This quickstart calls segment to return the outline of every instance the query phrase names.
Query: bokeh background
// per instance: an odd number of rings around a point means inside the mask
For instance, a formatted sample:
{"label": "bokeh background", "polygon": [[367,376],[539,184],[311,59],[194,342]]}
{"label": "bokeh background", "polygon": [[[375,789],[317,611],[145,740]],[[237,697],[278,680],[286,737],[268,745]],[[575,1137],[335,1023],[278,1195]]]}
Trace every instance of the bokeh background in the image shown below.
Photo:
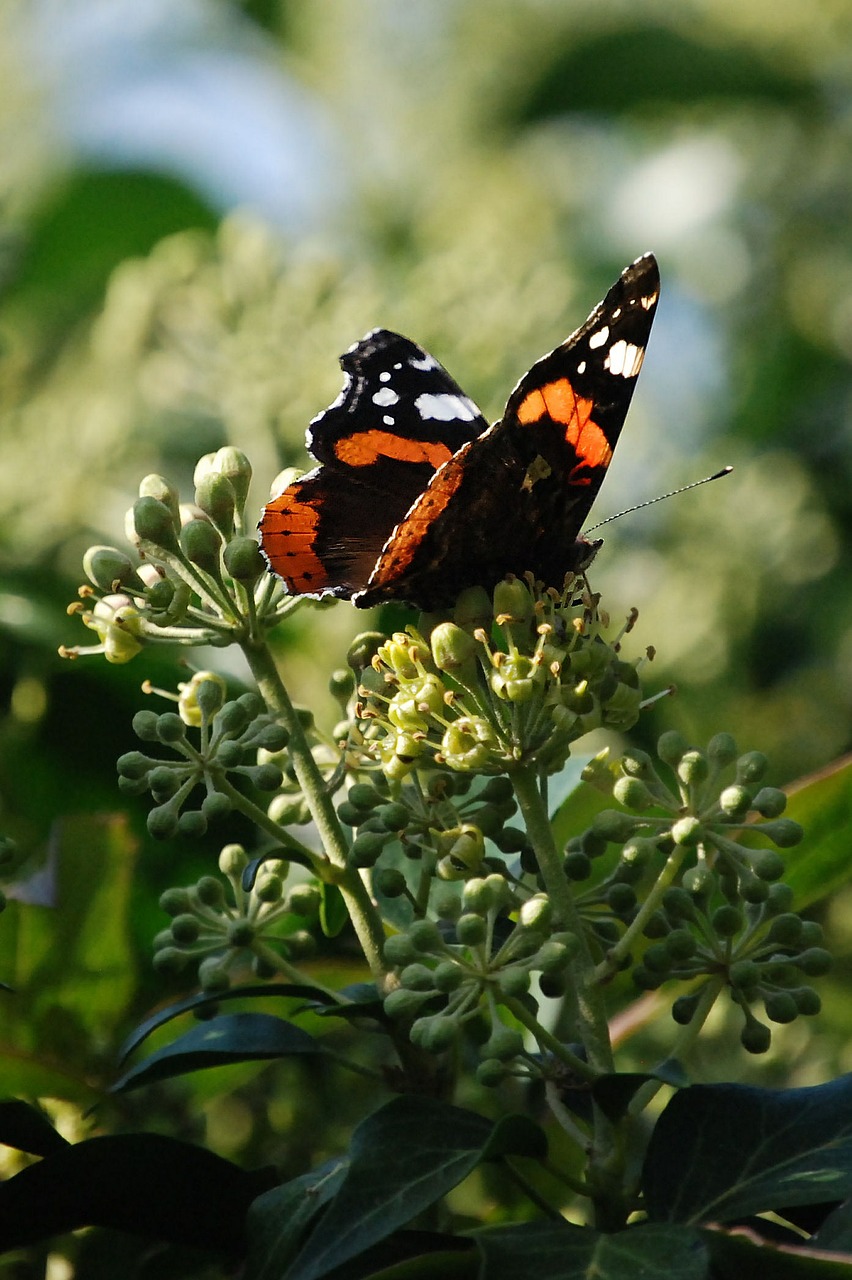
{"label": "bokeh background", "polygon": [[[852,701],[852,491],[852,9],[847,0],[644,0],[321,0],[7,0],[0,8],[0,640],[0,827],[34,850],[46,847],[56,817],[81,809],[115,808],[114,757],[134,745],[128,725],[144,676],[174,686],[174,670],[162,657],[115,669],[98,660],[60,663],[55,647],[87,640],[63,612],[80,579],[80,552],[92,541],[120,542],[124,514],[144,473],[161,470],[189,496],[195,458],[229,441],[252,456],[258,512],[279,467],[304,462],[304,428],[340,389],[337,355],[373,325],[396,328],[429,347],[493,419],[520,374],[580,322],[627,262],[651,248],[661,261],[663,295],[640,384],[595,519],[733,463],[733,476],[611,524],[592,579],[614,617],[638,606],[637,645],[657,648],[649,686],[681,689],[648,715],[645,736],[676,726],[699,743],[721,728],[772,757],[771,781],[783,785],[849,751]],[[303,614],[279,642],[300,699],[307,701],[367,619],[344,604]],[[147,877],[174,882],[173,853],[148,847],[139,822]]]}

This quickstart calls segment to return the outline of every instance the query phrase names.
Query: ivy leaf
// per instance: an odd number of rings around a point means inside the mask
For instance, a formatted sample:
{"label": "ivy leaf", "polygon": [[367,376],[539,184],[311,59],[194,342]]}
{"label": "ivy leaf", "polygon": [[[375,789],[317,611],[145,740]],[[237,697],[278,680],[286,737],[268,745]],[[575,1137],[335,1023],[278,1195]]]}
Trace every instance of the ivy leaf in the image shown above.
{"label": "ivy leaf", "polygon": [[852,1074],[821,1086],[774,1091],[736,1084],[690,1086],[675,1095],[662,1113],[651,1138],[642,1174],[649,1215],[655,1220],[695,1223],[710,1221],[725,1222],[778,1208],[843,1199],[852,1194]]}
{"label": "ivy leaf", "polygon": [[32,1155],[44,1156],[70,1144],[59,1134],[45,1114],[35,1107],[16,1099],[0,1100],[0,1143]]}
{"label": "ivy leaf", "polygon": [[489,1280],[610,1280],[692,1280],[704,1280],[707,1274],[707,1257],[698,1232],[681,1226],[645,1224],[612,1234],[604,1234],[567,1223],[537,1222],[514,1226],[488,1228],[472,1233],[483,1258],[482,1274]]}

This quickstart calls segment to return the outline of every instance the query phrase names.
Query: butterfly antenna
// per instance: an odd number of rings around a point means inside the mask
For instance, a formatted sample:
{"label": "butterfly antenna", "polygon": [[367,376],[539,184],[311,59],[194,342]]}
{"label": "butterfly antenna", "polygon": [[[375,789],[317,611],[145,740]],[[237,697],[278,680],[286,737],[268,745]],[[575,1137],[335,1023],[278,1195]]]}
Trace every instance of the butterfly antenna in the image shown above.
{"label": "butterfly antenna", "polygon": [[615,513],[599,523],[584,531],[584,535],[591,533],[609,523],[624,516],[705,484],[719,479],[731,473],[733,466],[726,466],[714,474],[692,482],[683,486]]}

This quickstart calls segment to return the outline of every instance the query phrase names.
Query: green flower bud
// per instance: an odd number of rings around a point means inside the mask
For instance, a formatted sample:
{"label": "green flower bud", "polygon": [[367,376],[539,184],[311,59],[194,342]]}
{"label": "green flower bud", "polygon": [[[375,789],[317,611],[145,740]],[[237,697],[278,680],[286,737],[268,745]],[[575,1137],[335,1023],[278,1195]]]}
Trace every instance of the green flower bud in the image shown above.
{"label": "green flower bud", "polygon": [[207,995],[226,992],[231,984],[227,969],[219,957],[212,956],[204,959],[199,966],[198,975],[201,988]]}
{"label": "green flower bud", "polygon": [[573,850],[565,856],[563,863],[563,870],[568,879],[576,883],[580,883],[590,877],[592,870],[592,863],[586,854],[580,850]]}
{"label": "green flower bud", "polygon": [[180,534],[180,544],[185,555],[190,562],[214,578],[218,578],[220,574],[220,554],[222,547],[221,535],[208,519],[192,519],[182,527]]}
{"label": "green flower bud", "polygon": [[487,925],[483,916],[468,911],[457,919],[455,929],[457,940],[462,946],[475,947],[484,942],[487,934]]}
{"label": "green flower bud", "polygon": [[116,762],[118,774],[124,778],[141,779],[147,775],[151,767],[151,762],[142,752],[132,751],[121,755]]}
{"label": "green flower bud", "polygon": [[115,591],[118,585],[125,585],[135,580],[136,576],[135,568],[129,558],[116,548],[98,545],[88,548],[83,557],[83,569],[89,581],[103,590],[110,592]]}
{"label": "green flower bud", "polygon": [[518,914],[518,920],[521,927],[529,929],[538,929],[542,931],[547,931],[550,925],[553,913],[551,903],[545,894],[537,894],[522,904]]}
{"label": "green flower bud", "polygon": [[701,997],[701,991],[678,997],[673,1003],[671,1011],[674,1021],[679,1025],[684,1026],[689,1024],[696,1013]]}
{"label": "green flower bud", "polygon": [[142,710],[135,713],[131,722],[133,731],[140,740],[151,742],[159,741],[158,727],[159,717],[157,713],[149,710]]}
{"label": "green flower bud", "polygon": [[190,681],[180,686],[180,695],[178,704],[180,717],[184,724],[199,727],[203,720],[209,722],[222,706],[227,689],[226,681],[216,672],[203,671],[194,674]]}
{"label": "green flower bud", "polygon": [[675,961],[684,961],[693,956],[697,950],[697,940],[689,929],[681,927],[672,930],[667,936],[663,945]]}
{"label": "green flower bud", "polygon": [[753,784],[762,781],[768,767],[767,757],[763,753],[756,751],[744,753],[738,760],[736,772],[737,782],[741,784]]}
{"label": "green flower bud", "polygon": [[150,810],[147,816],[146,823],[149,834],[156,839],[170,839],[178,832],[178,814],[170,804],[164,804]]}
{"label": "green flower bud", "polygon": [[771,787],[763,787],[752,800],[752,807],[765,818],[770,819],[779,818],[786,808],[787,798],[784,792],[777,788]]}
{"label": "green flower bud", "polygon": [[491,1058],[481,1061],[476,1068],[475,1075],[477,1082],[484,1087],[489,1088],[497,1087],[502,1082],[506,1075],[506,1068],[500,1060]]}
{"label": "green flower bud", "polygon": [[667,974],[672,969],[672,958],[665,943],[660,942],[648,947],[643,956],[643,964],[650,972],[659,975]]}
{"label": "green flower bud", "polygon": [[250,585],[259,579],[266,570],[266,564],[257,541],[253,536],[239,536],[231,539],[224,548],[223,561],[226,570],[235,581]]}
{"label": "green flower bud", "polygon": [[401,933],[392,935],[386,938],[383,947],[383,952],[386,962],[394,967],[403,967],[412,963],[417,959],[417,952],[407,935]]}
{"label": "green flower bud", "polygon": [[150,497],[157,500],[169,510],[176,527],[179,523],[180,517],[179,513],[180,503],[178,491],[161,475],[153,473],[143,478],[139,486],[139,497]]}
{"label": "green flower bud", "polygon": [[347,664],[357,675],[371,667],[372,661],[387,638],[381,632],[375,631],[360,633],[352,642],[347,653]]}
{"label": "green flower bud", "polygon": [[419,1018],[412,1025],[410,1035],[412,1043],[429,1052],[438,1053],[450,1048],[458,1037],[458,1025],[455,1021],[441,1015],[431,1015]]}
{"label": "green flower bud", "polygon": [[715,885],[715,877],[713,871],[705,864],[701,863],[696,866],[688,869],[684,874],[682,880],[682,885],[685,891],[694,897],[700,898],[707,896],[712,892]]}
{"label": "green flower bud", "polygon": [[157,717],[157,736],[160,742],[169,745],[184,739],[185,735],[185,726],[179,715],[169,712],[164,712]]}
{"label": "green flower bud", "polygon": [[383,1003],[384,1010],[388,1017],[395,1019],[406,1019],[414,1017],[422,1007],[425,1001],[431,999],[431,993],[418,992],[402,988],[398,988],[387,996]]}
{"label": "green flower bud", "polygon": [[457,963],[448,960],[439,964],[433,972],[433,978],[436,989],[442,993],[449,994],[458,989],[464,981],[465,977],[464,972]]}
{"label": "green flower bud", "polygon": [[[823,943],[824,933],[822,927],[818,922],[809,920],[802,920],[801,944],[807,947],[814,946],[819,946]],[[792,890],[790,902],[792,902]]]}
{"label": "green flower bud", "polygon": [[606,891],[606,900],[608,905],[615,914],[622,917],[630,915],[634,910],[637,904],[636,894],[629,883],[617,882],[609,886]]}
{"label": "green flower bud", "polygon": [[530,988],[530,973],[528,969],[520,965],[510,965],[500,971],[497,976],[497,986],[503,994],[510,997],[524,995]]}
{"label": "green flower bud", "polygon": [[222,873],[231,877],[240,877],[248,864],[249,860],[245,850],[240,844],[232,843],[223,847],[219,855],[218,864],[219,868]]}
{"label": "green flower bud", "polygon": [[176,552],[178,548],[176,529],[177,523],[175,517],[168,507],[154,497],[144,496],[137,499],[132,508],[130,529],[132,542],[147,542],[170,552]]}
{"label": "green flower bud", "polygon": [[613,789],[613,795],[616,801],[632,811],[641,812],[654,804],[654,798],[645,783],[636,777],[624,776],[616,780]]}
{"label": "green flower bud", "polygon": [[683,887],[673,886],[666,890],[662,902],[663,909],[668,917],[673,920],[694,920],[696,915],[694,903],[691,896]]}
{"label": "green flower bud", "polygon": [[190,893],[186,888],[173,887],[163,892],[159,900],[159,905],[166,914],[176,917],[189,911],[191,904]]}
{"label": "green flower bud", "polygon": [[243,451],[232,446],[226,446],[219,449],[214,456],[212,461],[213,467],[218,473],[229,480],[234,491],[238,508],[242,509],[245,505],[252,476],[252,469],[249,459]]}
{"label": "green flower bud", "polygon": [[799,1014],[796,1002],[792,995],[787,992],[773,992],[765,996],[763,1002],[767,1017],[774,1023],[785,1024],[793,1022]]}
{"label": "green flower bud", "polygon": [[257,931],[252,921],[242,918],[229,921],[226,931],[226,940],[228,945],[236,950],[250,947],[257,937]]}
{"label": "green flower bud", "polygon": [[737,818],[744,817],[752,805],[752,794],[750,790],[740,785],[731,785],[722,791],[719,798],[720,806],[724,813],[731,817]]}
{"label": "green flower bud", "polygon": [[370,832],[363,832],[356,837],[352,844],[350,851],[350,860],[355,867],[372,867],[380,855],[388,839],[387,834]]}
{"label": "green flower bud", "polygon": [[188,810],[180,814],[178,821],[178,830],[180,834],[192,839],[204,836],[207,830],[207,820],[203,813],[198,810]]}
{"label": "green flower bud", "polygon": [[413,947],[419,952],[427,953],[441,950],[443,945],[441,935],[437,926],[433,921],[424,919],[413,922],[406,930],[407,935]]}
{"label": "green flower bud", "polygon": [[387,831],[392,832],[399,832],[406,828],[411,819],[411,813],[407,806],[400,802],[390,802],[382,805],[374,811],[376,815],[381,821]]}
{"label": "green flower bud", "polygon": [[678,731],[667,731],[660,736],[657,743],[657,753],[660,759],[673,768],[677,767],[682,757],[689,749],[686,739]]}
{"label": "green flower bud", "polygon": [[156,972],[162,976],[175,976],[184,970],[189,962],[189,958],[186,953],[176,947],[162,947],[156,951],[152,958],[152,965]]}
{"label": "green flower bud", "polygon": [[748,1053],[759,1054],[767,1052],[771,1043],[771,1030],[750,1015],[739,1038],[743,1047]]}
{"label": "green flower bud", "polygon": [[487,1041],[480,1047],[480,1052],[484,1058],[505,1061],[523,1054],[524,1046],[523,1036],[517,1029],[506,1026],[496,1026]]}
{"label": "green flower bud", "polygon": [[711,926],[716,936],[724,938],[732,938],[743,928],[743,920],[741,912],[735,907],[731,905],[723,905],[716,909],[711,915]]}
{"label": "green flower bud", "polygon": [[444,622],[434,628],[430,637],[432,659],[438,669],[467,683],[474,677],[476,670],[477,643],[468,632],[451,622]]}
{"label": "green flower bud", "polygon": [[245,753],[245,746],[240,741],[227,740],[220,741],[217,751],[217,760],[219,765],[226,769],[233,769],[240,765]]}
{"label": "green flower bud", "polygon": [[796,989],[790,993],[796,1001],[798,1012],[804,1016],[816,1016],[821,1010],[822,1006],[820,996],[813,988],[805,986]]}
{"label": "green flower bud", "polygon": [[750,852],[750,862],[755,875],[761,880],[768,882],[778,881],[784,871],[784,864],[782,859],[774,850],[766,849],[761,849]]}
{"label": "green flower bud", "polygon": [[732,987],[747,991],[754,989],[760,980],[760,968],[754,961],[747,959],[741,959],[731,964],[728,973],[729,982]]}
{"label": "green flower bud", "polygon": [[493,593],[493,613],[499,624],[503,620],[513,623],[529,622],[534,616],[534,602],[526,583],[519,578],[509,575],[495,585]]}
{"label": "green flower bud", "polygon": [[810,977],[822,976],[830,970],[832,963],[832,957],[829,951],[820,947],[811,947],[799,954],[794,961],[797,968]]}
{"label": "green flower bud", "polygon": [[757,829],[781,848],[795,847],[803,839],[804,831],[798,823],[790,819],[780,818],[776,820],[759,824]]}
{"label": "green flower bud", "polygon": [[497,749],[497,741],[490,725],[484,718],[466,716],[460,718],[447,728],[442,738],[441,751],[447,763],[451,768],[462,771],[473,771],[485,769],[493,762],[494,753]]}
{"label": "green flower bud", "polygon": [[613,810],[605,810],[596,815],[592,825],[592,830],[610,843],[622,844],[629,840],[635,831],[637,826],[636,819],[629,815]]}
{"label": "green flower bud", "polygon": [[400,982],[402,986],[410,990],[434,990],[434,980],[432,970],[422,963],[413,963],[406,966],[400,975]]}
{"label": "green flower bud", "polygon": [[481,587],[471,587],[461,592],[457,598],[454,609],[454,621],[458,626],[471,633],[480,628],[489,631],[493,617],[491,599],[487,592]]}
{"label": "green flower bud", "polygon": [[707,753],[708,757],[716,769],[721,769],[733,763],[737,756],[737,746],[733,737],[727,733],[718,733],[708,742]]}
{"label": "green flower bud", "polygon": [[195,500],[198,507],[211,519],[213,523],[226,537],[230,537],[233,531],[236,496],[233,486],[227,478],[214,472],[210,472],[200,480],[196,487]]}
{"label": "green flower bud", "polygon": [[678,820],[672,825],[671,836],[675,843],[680,846],[693,847],[699,843],[703,834],[703,826],[696,817],[689,815]]}
{"label": "green flower bud", "polygon": [[215,876],[207,875],[200,878],[194,888],[195,896],[200,903],[208,907],[221,908],[225,903],[225,892],[222,882]]}
{"label": "green flower bud", "polygon": [[274,904],[280,901],[283,894],[283,881],[279,874],[261,871],[256,879],[253,892],[257,900],[265,904]]}
{"label": "green flower bud", "polygon": [[707,758],[703,753],[697,750],[691,750],[684,753],[677,765],[677,774],[680,780],[687,786],[698,786],[706,780],[709,774],[709,767]]}
{"label": "green flower bud", "polygon": [[566,968],[572,958],[571,949],[551,938],[543,943],[537,953],[532,967],[544,974],[553,976],[562,973]]}

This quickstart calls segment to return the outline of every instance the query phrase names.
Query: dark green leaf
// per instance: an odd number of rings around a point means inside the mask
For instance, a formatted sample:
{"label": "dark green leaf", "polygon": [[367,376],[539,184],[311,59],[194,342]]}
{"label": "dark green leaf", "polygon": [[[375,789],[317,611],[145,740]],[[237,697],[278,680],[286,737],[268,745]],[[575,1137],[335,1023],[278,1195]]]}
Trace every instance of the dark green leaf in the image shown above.
{"label": "dark green leaf", "polygon": [[44,1113],[23,1101],[14,1099],[0,1101],[0,1144],[35,1155],[44,1156],[69,1144],[57,1131]]}
{"label": "dark green leaf", "polygon": [[852,1076],[847,1075],[825,1085],[776,1091],[737,1085],[698,1085],[682,1090],[673,1097],[659,1119],[646,1156],[643,1179],[649,1213],[653,1219],[694,1223],[709,1221],[724,1222],[789,1205],[815,1203],[844,1198],[852,1192]]}
{"label": "dark green leaf", "polygon": [[805,838],[800,845],[783,852],[787,870],[783,878],[795,889],[797,910],[824,898],[849,881],[849,832],[852,827],[852,757],[847,757],[828,768],[803,780],[792,789],[784,815],[800,823],[805,831]]}
{"label": "dark green leaf", "polygon": [[702,1280],[707,1274],[706,1255],[698,1232],[686,1228],[647,1224],[609,1235],[564,1223],[544,1222],[480,1230],[473,1234],[483,1257],[483,1280],[591,1280],[694,1280]]}
{"label": "dark green leaf", "polygon": [[112,1087],[112,1092],[124,1092],[152,1082],[206,1068],[255,1060],[272,1059],[298,1054],[318,1054],[324,1052],[320,1043],[302,1029],[273,1015],[258,1013],[239,1013],[220,1017],[198,1025],[124,1074]]}
{"label": "dark green leaf", "polygon": [[[288,1280],[317,1280],[401,1228],[457,1185],[485,1158],[496,1127],[479,1115],[428,1098],[398,1097],[364,1120],[353,1135],[350,1168],[343,1186],[286,1276]],[[502,1153],[526,1154],[532,1144],[529,1127],[519,1126],[514,1134],[516,1146],[510,1146],[511,1129],[502,1129],[502,1138],[494,1139]]]}
{"label": "dark green leaf", "polygon": [[813,1243],[821,1249],[848,1252],[852,1253],[852,1200],[846,1199],[832,1210],[824,1219],[817,1229]]}
{"label": "dark green leaf", "polygon": [[335,938],[346,925],[349,919],[347,907],[339,889],[333,885],[323,883],[321,887],[322,894],[319,915],[321,927],[326,937]]}
{"label": "dark green leaf", "polygon": [[822,1252],[813,1245],[800,1240],[797,1244],[781,1243],[763,1238],[754,1231],[739,1229],[734,1233],[717,1230],[702,1232],[712,1264],[714,1280],[742,1280],[753,1277],[757,1280],[850,1280],[852,1276],[852,1255],[845,1259],[833,1252]]}
{"label": "dark green leaf", "polygon": [[245,1272],[245,1280],[278,1280],[292,1259],[308,1227],[318,1213],[340,1189],[348,1168],[348,1161],[341,1159],[265,1192],[250,1207],[248,1219],[249,1252]]}

